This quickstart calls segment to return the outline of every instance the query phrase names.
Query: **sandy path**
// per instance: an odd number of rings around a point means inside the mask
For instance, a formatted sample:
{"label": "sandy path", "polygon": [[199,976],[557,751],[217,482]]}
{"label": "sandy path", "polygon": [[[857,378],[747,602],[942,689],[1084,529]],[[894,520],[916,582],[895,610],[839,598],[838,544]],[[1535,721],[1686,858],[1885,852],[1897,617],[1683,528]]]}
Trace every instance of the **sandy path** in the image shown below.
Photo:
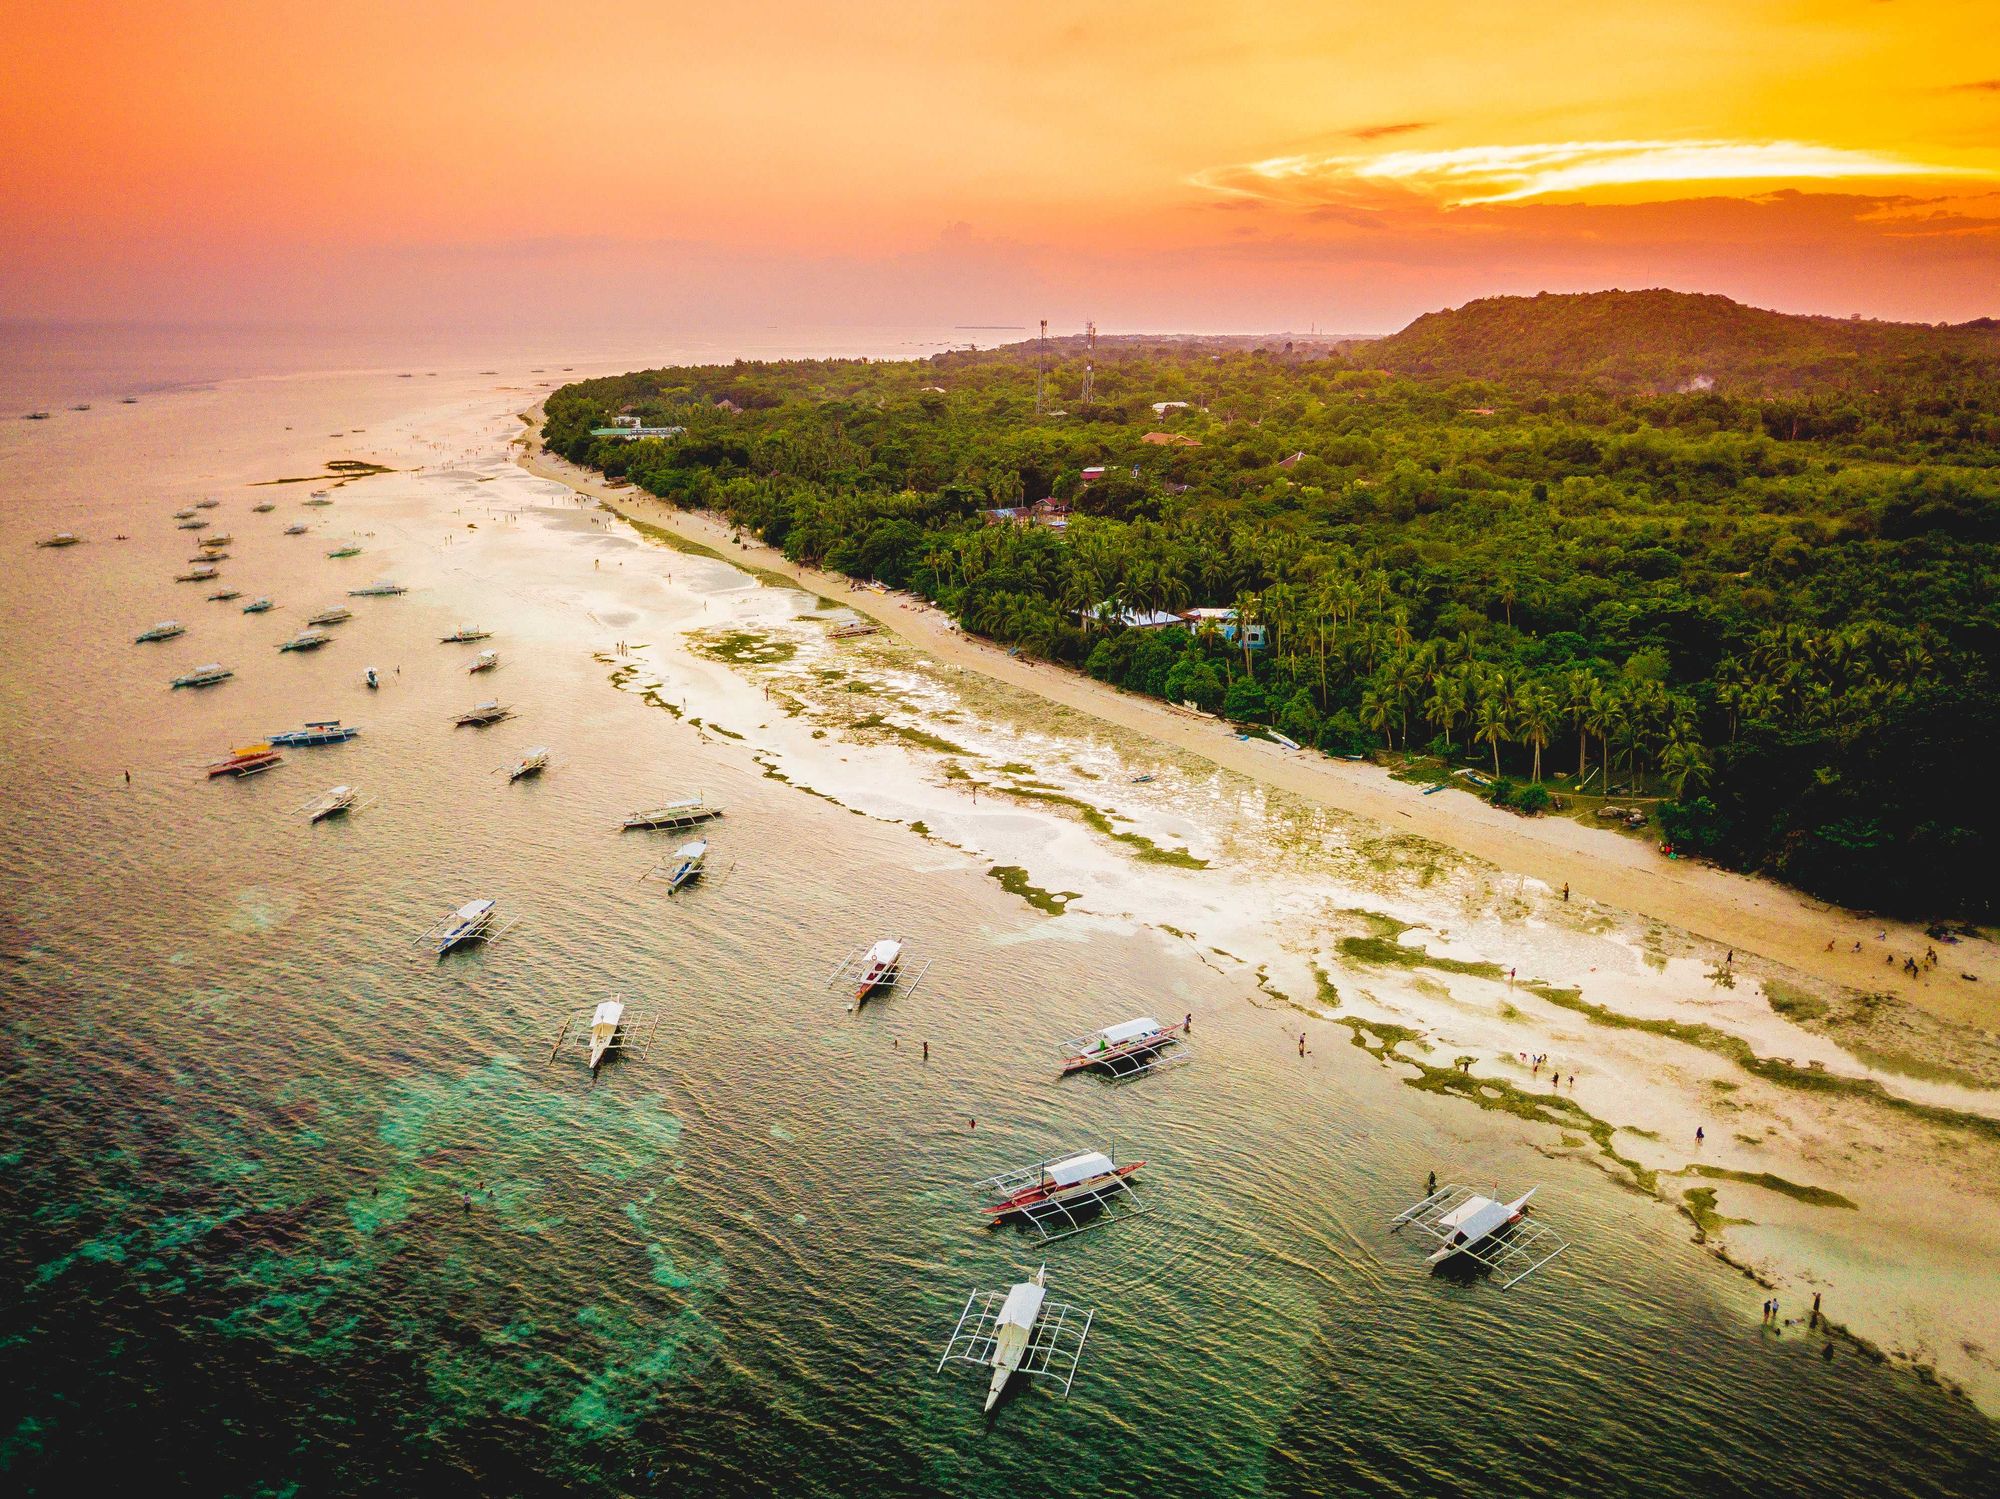
{"label": "sandy path", "polygon": [[[1871,917],[1826,904],[1768,881],[1701,864],[1667,859],[1651,844],[1556,817],[1526,819],[1455,792],[1426,797],[1422,788],[1394,780],[1378,767],[1286,751],[1271,741],[1238,739],[1226,726],[1111,687],[1053,664],[1031,662],[964,635],[943,612],[905,597],[852,588],[847,577],[799,565],[753,538],[736,543],[733,528],[713,514],[679,509],[634,488],[616,489],[526,439],[517,451],[526,470],[600,499],[615,510],[797,583],[878,621],[944,663],[975,670],[1329,808],[1359,814],[1557,888],[1568,882],[1576,899],[1600,902],[1837,985],[1896,995],[1942,1020],[2000,1029],[2000,947],[1980,939],[1940,948],[1939,969],[1915,980],[1884,961],[1885,953],[1920,955],[1929,942],[1919,926]],[[540,408],[527,413],[539,433]]]}

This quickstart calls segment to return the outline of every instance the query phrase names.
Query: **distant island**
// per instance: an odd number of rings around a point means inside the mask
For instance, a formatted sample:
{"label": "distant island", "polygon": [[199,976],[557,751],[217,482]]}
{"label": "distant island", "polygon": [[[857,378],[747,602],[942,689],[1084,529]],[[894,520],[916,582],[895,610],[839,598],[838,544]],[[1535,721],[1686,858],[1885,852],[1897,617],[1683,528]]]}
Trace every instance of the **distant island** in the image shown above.
{"label": "distant island", "polygon": [[1488,299],[1430,315],[1379,341],[1300,337],[1062,339],[904,362],[794,361],[652,370],[563,386],[545,404],[549,449],[684,506],[713,508],[796,559],[923,594],[975,631],[1130,690],[1208,709],[1334,755],[1380,754],[1403,773],[1464,786],[1531,816],[1552,810],[1646,828],[1675,847],[1861,907],[1980,919],[1994,915],[2000,803],[1981,767],[2000,736],[2000,324],[1933,326],[1789,316],[1706,295],[1656,290]]}

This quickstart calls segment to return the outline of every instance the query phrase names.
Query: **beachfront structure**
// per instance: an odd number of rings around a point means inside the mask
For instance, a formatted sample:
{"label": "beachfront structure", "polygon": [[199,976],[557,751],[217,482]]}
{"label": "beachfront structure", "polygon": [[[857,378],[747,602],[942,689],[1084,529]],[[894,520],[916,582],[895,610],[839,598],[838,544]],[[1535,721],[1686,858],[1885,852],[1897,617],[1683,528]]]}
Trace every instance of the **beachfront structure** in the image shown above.
{"label": "beachfront structure", "polygon": [[601,438],[617,438],[624,441],[631,441],[646,438],[668,438],[677,437],[684,434],[685,428],[681,426],[650,426],[642,425],[639,418],[619,416],[612,419],[613,425],[591,429],[591,436]]}
{"label": "beachfront structure", "polygon": [[[1195,608],[1185,611],[1181,617],[1191,627],[1198,631],[1212,631],[1233,645],[1238,644],[1238,614],[1235,608]],[[1242,647],[1251,650],[1263,649],[1267,642],[1266,626],[1252,621],[1243,631]]]}
{"label": "beachfront structure", "polygon": [[1171,411],[1190,409],[1190,403],[1185,401],[1162,401],[1152,403],[1151,408],[1157,417],[1164,418]]}
{"label": "beachfront structure", "polygon": [[1143,434],[1141,441],[1151,445],[1195,447],[1202,446],[1198,440],[1181,434],[1158,431]]}
{"label": "beachfront structure", "polygon": [[1185,622],[1180,615],[1167,611],[1119,608],[1110,600],[1092,608],[1079,611],[1079,616],[1084,622],[1127,629],[1160,629],[1181,625]]}

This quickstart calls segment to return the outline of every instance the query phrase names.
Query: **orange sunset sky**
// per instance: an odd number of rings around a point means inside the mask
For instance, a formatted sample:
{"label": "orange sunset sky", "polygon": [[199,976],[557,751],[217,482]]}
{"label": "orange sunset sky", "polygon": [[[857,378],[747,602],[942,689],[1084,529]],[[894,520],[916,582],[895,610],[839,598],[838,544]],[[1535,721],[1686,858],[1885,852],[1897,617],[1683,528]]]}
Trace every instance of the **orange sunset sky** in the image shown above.
{"label": "orange sunset sky", "polygon": [[1481,294],[1657,284],[1718,292],[1782,309],[1932,320],[2000,314],[2000,4],[1993,0],[1662,0],[1658,3],[1181,3],[622,3],[100,3],[3,0],[9,69],[0,97],[0,318],[266,321],[576,329],[1053,322],[1119,328],[1376,330]]}

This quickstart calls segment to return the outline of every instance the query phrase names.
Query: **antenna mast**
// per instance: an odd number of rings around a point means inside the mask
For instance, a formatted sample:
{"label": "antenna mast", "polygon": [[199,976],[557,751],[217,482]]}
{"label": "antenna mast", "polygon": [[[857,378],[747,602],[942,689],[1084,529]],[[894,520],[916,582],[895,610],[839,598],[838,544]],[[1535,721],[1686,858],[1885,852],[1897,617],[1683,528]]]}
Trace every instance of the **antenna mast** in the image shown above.
{"label": "antenna mast", "polygon": [[1036,398],[1035,410],[1038,417],[1044,414],[1045,406],[1045,389],[1047,354],[1047,319],[1043,317],[1040,321],[1040,332],[1038,348]]}
{"label": "antenna mast", "polygon": [[1096,331],[1094,319],[1086,323],[1087,347],[1086,364],[1082,382],[1081,401],[1087,405],[1092,400]]}

